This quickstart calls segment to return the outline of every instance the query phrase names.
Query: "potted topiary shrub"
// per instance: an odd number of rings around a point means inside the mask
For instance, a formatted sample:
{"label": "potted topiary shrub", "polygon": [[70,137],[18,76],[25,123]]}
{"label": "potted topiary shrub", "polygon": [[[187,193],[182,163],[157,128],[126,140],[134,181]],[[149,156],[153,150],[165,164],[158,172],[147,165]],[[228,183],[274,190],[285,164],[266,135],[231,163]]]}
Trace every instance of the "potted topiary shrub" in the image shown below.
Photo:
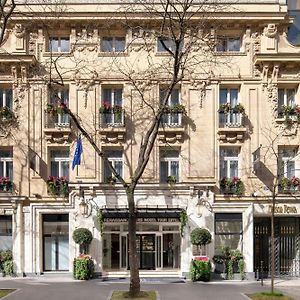
{"label": "potted topiary shrub", "polygon": [[[190,270],[190,275],[192,280],[195,281],[208,281],[210,280],[211,268],[211,264],[208,257],[206,256],[197,256],[195,257],[194,257],[191,263]],[[212,239],[211,233],[207,229],[203,228],[195,228],[191,233],[191,242],[192,244],[197,246],[197,248],[206,245],[210,243]]]}
{"label": "potted topiary shrub", "polygon": [[72,236],[75,243],[79,244],[80,248],[80,253],[84,253],[88,252],[88,247],[91,242],[93,238],[92,234],[90,230],[86,228],[78,228],[76,229],[75,229]]}
{"label": "potted topiary shrub", "polygon": [[74,278],[81,280],[87,280],[93,277],[94,271],[94,264],[93,260],[91,256],[86,254],[87,251],[88,253],[88,247],[91,242],[93,238],[92,234],[90,230],[86,228],[79,228],[75,229],[72,236],[75,243],[79,244],[80,248],[80,255],[76,258],[74,260],[74,267],[73,272]]}

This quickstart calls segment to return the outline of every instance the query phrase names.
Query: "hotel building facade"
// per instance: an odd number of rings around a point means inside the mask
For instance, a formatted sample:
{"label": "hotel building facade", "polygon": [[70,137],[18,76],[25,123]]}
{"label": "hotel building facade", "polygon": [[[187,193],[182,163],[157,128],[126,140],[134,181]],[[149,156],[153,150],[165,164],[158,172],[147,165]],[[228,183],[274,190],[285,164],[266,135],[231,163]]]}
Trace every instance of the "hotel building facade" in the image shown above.
{"label": "hotel building facade", "polygon": [[[141,78],[137,87],[133,85],[124,67],[130,65],[138,73],[146,66],[148,58],[162,65],[169,54],[162,42],[172,50],[172,43],[163,37],[154,36],[150,25],[156,26],[155,21],[138,23],[144,18],[143,12],[133,14],[129,10],[124,18],[124,5],[118,1],[72,1],[58,5],[33,2],[29,5],[19,2],[10,21],[0,49],[0,105],[2,109],[0,149],[0,249],[12,248],[15,270],[18,275],[30,275],[51,272],[72,272],[74,258],[79,255],[79,248],[72,239],[74,228],[85,227],[92,232],[94,238],[88,250],[95,262],[96,271],[105,276],[128,276],[128,245],[127,202],[125,190],[113,177],[109,168],[96,153],[88,141],[82,136],[83,151],[80,165],[71,170],[72,161],[79,132],[69,116],[52,110],[57,99],[69,107],[125,180],[130,180],[138,155],[139,147],[147,122],[146,104],[138,100],[138,88],[145,83],[150,106],[157,105],[167,83],[159,71],[150,80]],[[216,61],[208,79],[203,77],[200,70],[185,75],[183,80],[179,82],[169,99],[170,108],[184,105],[186,112],[165,112],[149,164],[136,189],[135,199],[139,212],[137,230],[141,275],[183,276],[188,273],[191,260],[197,252],[190,243],[190,232],[197,227],[207,228],[212,234],[212,243],[201,251],[211,258],[224,246],[241,250],[245,259],[247,275],[254,277],[262,261],[265,272],[269,272],[270,215],[273,196],[275,197],[276,275],[300,276],[300,206],[299,202],[300,170],[299,148],[300,96],[300,47],[288,41],[288,31],[293,21],[285,0],[220,1],[227,8],[215,12],[215,21],[211,18],[210,34],[217,41],[211,55]],[[180,214],[187,212],[188,222],[181,233]],[[103,229],[96,218],[100,210],[104,218]],[[58,189],[50,185],[56,178],[61,178]],[[60,84],[49,87],[49,79]],[[192,50],[197,54],[198,49],[196,44]],[[68,190],[64,189],[66,179],[68,183]],[[196,15],[200,22],[205,17]]]}

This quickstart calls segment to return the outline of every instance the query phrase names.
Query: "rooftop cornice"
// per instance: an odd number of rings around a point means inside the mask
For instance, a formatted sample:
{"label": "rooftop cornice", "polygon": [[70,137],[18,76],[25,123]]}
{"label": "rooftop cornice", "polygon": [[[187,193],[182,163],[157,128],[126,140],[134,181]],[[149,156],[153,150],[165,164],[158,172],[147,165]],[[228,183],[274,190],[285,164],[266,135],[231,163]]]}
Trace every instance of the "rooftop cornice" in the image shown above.
{"label": "rooftop cornice", "polygon": [[10,63],[17,63],[30,64],[34,64],[36,61],[36,59],[34,55],[15,54],[1,53],[0,54],[0,62],[1,64]]}

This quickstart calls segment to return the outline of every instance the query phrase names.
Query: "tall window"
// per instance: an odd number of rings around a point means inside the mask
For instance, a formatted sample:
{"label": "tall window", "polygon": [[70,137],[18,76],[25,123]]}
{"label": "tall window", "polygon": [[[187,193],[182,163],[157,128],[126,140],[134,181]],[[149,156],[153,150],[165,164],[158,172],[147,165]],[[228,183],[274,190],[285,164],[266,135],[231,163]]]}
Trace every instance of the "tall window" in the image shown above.
{"label": "tall window", "polygon": [[12,111],[13,107],[13,94],[12,89],[5,89],[1,88],[0,91],[0,107],[5,107],[5,106],[11,109]]}
{"label": "tall window", "polygon": [[242,224],[242,213],[215,213],[215,254],[221,254],[222,247],[227,246],[231,249],[237,249],[242,250],[243,229]]}
{"label": "tall window", "polygon": [[11,150],[6,150],[2,149],[1,151],[0,149],[0,176],[4,177],[8,177],[12,182],[13,178],[13,151]]}
{"label": "tall window", "polygon": [[[59,104],[63,104],[67,106],[68,108],[69,104],[69,90],[67,86],[63,87],[65,88],[58,89],[51,91],[50,96],[50,103],[55,105]],[[68,114],[62,113],[58,113],[58,114],[54,116],[54,121],[56,126],[68,126],[70,122],[70,119]]]}
{"label": "tall window", "polygon": [[237,148],[221,148],[220,151],[220,178],[229,177],[227,178],[238,177],[239,173],[238,171],[239,161],[238,159],[239,151]]}
{"label": "tall window", "polygon": [[49,51],[52,52],[70,52],[70,41],[69,37],[52,36],[50,37],[49,38]]}
{"label": "tall window", "polygon": [[238,127],[240,126],[242,121],[241,117],[241,113],[235,109],[236,107],[239,103],[239,89],[235,88],[220,88],[219,101],[220,108],[219,112],[219,123],[220,127]]}
{"label": "tall window", "polygon": [[240,37],[218,37],[217,40],[216,51],[219,52],[239,52],[241,47],[241,42]]}
{"label": "tall window", "polygon": [[296,149],[292,149],[282,148],[280,149],[279,150],[279,173],[280,177],[284,177],[291,178],[294,176],[295,176],[295,165]]}
{"label": "tall window", "polygon": [[[120,176],[123,176],[123,151],[121,150],[106,150],[105,152],[106,156],[111,163],[112,165]],[[105,162],[104,160],[104,182],[108,183],[112,183],[115,182],[114,176],[113,175],[109,167],[109,165],[106,160]]]}
{"label": "tall window", "polygon": [[58,177],[64,177],[68,178],[69,176],[69,150],[56,149],[50,151],[50,158],[51,172],[51,176]]}
{"label": "tall window", "polygon": [[101,41],[101,51],[104,52],[124,52],[125,50],[125,37],[103,37]]}
{"label": "tall window", "polygon": [[1,250],[5,250],[12,249],[12,216],[0,215],[0,248]]}
{"label": "tall window", "polygon": [[124,118],[124,113],[122,108],[123,104],[123,89],[120,87],[105,87],[102,91],[102,107],[104,107],[103,116],[104,114],[104,116],[103,120],[105,124],[110,125],[119,124],[123,124]]}
{"label": "tall window", "polygon": [[161,149],[160,152],[160,182],[163,183],[168,183],[168,179],[171,175],[174,179],[175,177],[176,182],[179,182],[179,151],[175,150]]}
{"label": "tall window", "polygon": [[[182,115],[182,113],[174,112],[170,112],[168,113],[164,113],[162,117],[162,124],[168,126],[176,126],[181,125]],[[166,103],[170,110],[180,104],[180,90],[178,89],[174,89],[171,94],[168,98]],[[161,87],[160,92],[160,103],[162,104],[165,99],[166,93],[167,91]]]}
{"label": "tall window", "polygon": [[[172,52],[174,52],[176,49],[176,44],[174,40],[169,38],[163,37],[159,37],[157,43],[157,51],[160,52],[168,52],[168,50]],[[182,48],[182,42],[180,45],[180,51]]]}
{"label": "tall window", "polygon": [[295,89],[281,88],[279,89],[278,90],[278,117],[283,117],[284,115],[284,106],[288,106],[292,108],[295,106]]}

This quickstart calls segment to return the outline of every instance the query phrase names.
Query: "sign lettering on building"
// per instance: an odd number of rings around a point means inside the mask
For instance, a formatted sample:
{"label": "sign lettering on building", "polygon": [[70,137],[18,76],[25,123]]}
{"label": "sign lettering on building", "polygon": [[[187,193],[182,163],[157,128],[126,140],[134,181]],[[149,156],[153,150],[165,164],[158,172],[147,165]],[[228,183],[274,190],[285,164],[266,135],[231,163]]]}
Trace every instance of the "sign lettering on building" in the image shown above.
{"label": "sign lettering on building", "polygon": [[[138,217],[137,222],[144,222],[148,223],[155,222],[179,222],[179,219],[175,218],[139,218]],[[126,218],[106,218],[105,217],[104,222],[113,223],[121,223],[128,222],[128,219]]]}
{"label": "sign lettering on building", "polygon": [[[274,212],[276,214],[297,214],[297,208],[294,206],[284,205],[278,206],[280,205],[276,206],[275,205]],[[268,209],[268,213],[272,213],[272,205],[269,205]]]}

